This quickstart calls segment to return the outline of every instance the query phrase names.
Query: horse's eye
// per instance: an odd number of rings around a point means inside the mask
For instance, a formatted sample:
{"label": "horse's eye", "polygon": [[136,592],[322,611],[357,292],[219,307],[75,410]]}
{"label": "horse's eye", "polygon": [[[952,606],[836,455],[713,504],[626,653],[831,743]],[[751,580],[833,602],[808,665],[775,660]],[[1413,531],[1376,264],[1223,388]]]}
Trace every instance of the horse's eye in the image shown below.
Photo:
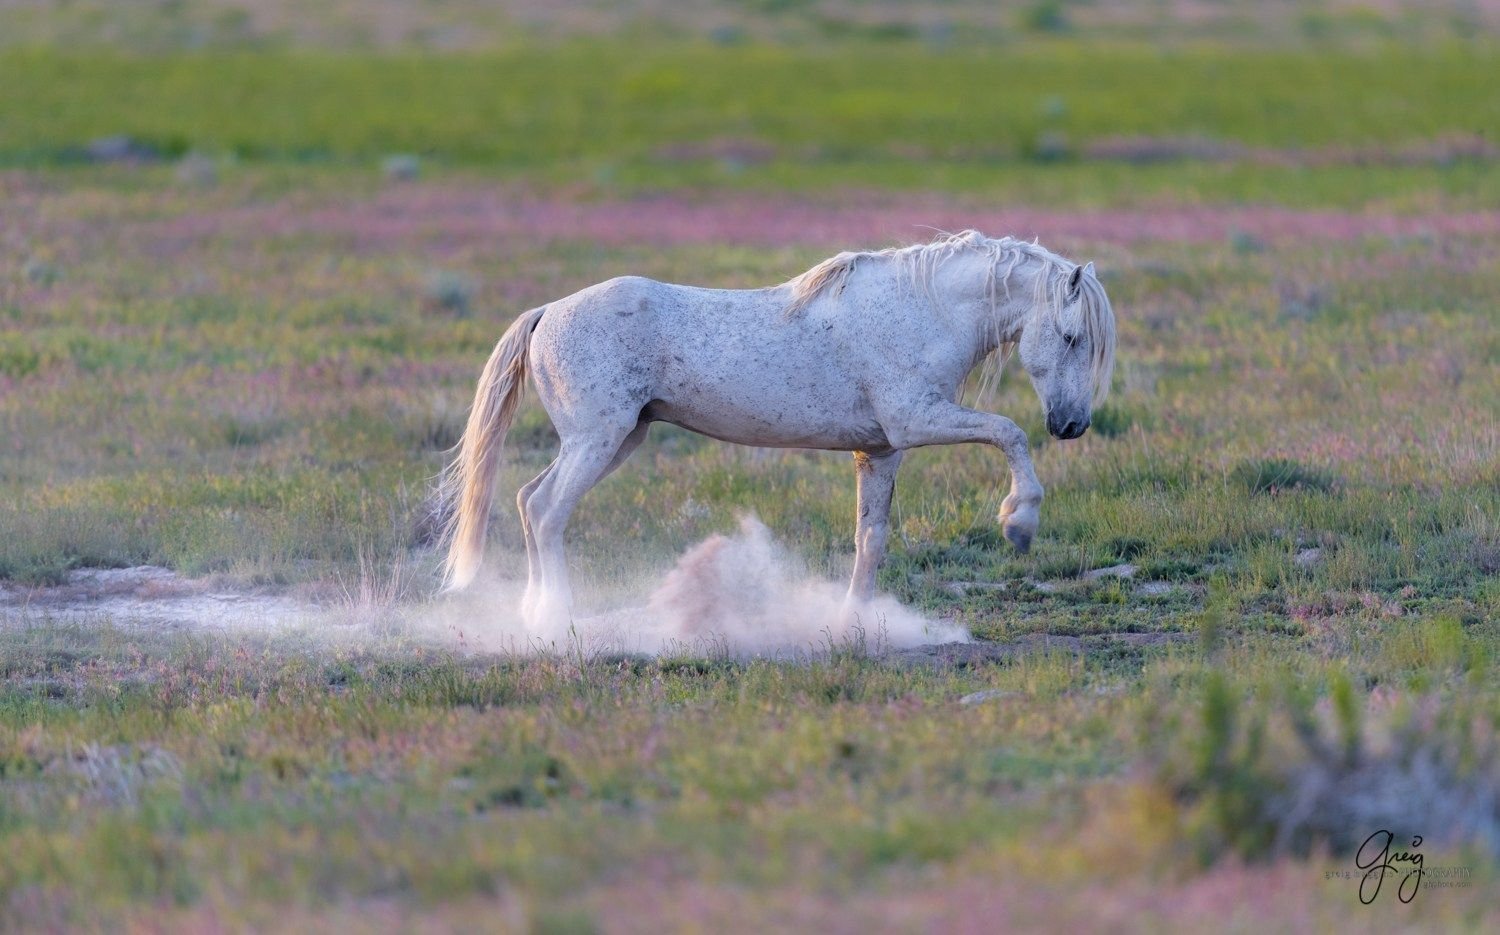
{"label": "horse's eye", "polygon": [[1063,339],[1068,348],[1076,347],[1080,340],[1080,335],[1069,333],[1064,333]]}

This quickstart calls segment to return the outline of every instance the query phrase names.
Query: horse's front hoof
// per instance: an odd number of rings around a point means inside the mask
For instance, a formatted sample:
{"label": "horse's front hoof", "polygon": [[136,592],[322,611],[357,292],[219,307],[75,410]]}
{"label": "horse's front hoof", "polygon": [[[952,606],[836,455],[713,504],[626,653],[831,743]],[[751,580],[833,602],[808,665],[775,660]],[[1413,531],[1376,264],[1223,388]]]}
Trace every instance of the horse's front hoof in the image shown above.
{"label": "horse's front hoof", "polygon": [[1012,493],[1002,503],[998,518],[1005,538],[1022,554],[1028,551],[1039,524],[1038,500],[1025,500]]}
{"label": "horse's front hoof", "polygon": [[1002,530],[1006,539],[1020,554],[1028,552],[1034,535],[1034,531],[1022,529],[1016,526],[1007,526]]}

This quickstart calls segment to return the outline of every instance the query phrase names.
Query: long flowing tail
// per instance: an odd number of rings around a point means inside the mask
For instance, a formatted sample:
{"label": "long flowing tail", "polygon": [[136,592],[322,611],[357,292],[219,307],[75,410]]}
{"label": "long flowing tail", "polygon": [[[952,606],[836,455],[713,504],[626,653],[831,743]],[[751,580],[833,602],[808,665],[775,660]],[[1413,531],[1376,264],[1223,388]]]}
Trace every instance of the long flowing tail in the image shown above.
{"label": "long flowing tail", "polygon": [[503,443],[523,395],[529,367],[529,345],[532,332],[545,310],[545,306],[524,313],[506,330],[483,369],[457,456],[446,468],[440,481],[439,498],[449,511],[444,537],[448,549],[443,566],[447,590],[465,588],[474,578],[482,558],[495,477]]}

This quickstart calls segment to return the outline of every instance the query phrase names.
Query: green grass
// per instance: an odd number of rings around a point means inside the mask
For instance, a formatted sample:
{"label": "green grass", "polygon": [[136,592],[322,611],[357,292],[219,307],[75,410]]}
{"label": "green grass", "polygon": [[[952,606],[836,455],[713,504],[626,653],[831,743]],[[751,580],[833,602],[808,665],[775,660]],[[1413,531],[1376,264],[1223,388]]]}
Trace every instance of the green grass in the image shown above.
{"label": "green grass", "polygon": [[[471,913],[474,901],[518,900],[529,914],[567,912],[597,919],[621,882],[670,895],[658,917],[692,911],[669,897],[681,880],[702,880],[711,903],[744,886],[782,899],[792,886],[831,909],[846,888],[881,879],[907,896],[954,883],[910,876],[919,866],[952,865],[960,879],[1001,858],[1022,885],[1108,894],[1119,885],[1097,875],[1099,860],[1126,856],[1169,881],[1221,847],[1203,809],[1247,808],[1274,788],[1253,751],[1217,759],[1215,732],[1239,734],[1223,707],[1294,681],[1304,699],[1343,691],[1349,717],[1366,717],[1368,687],[1439,672],[1460,682],[1420,689],[1483,719],[1500,713],[1460,685],[1487,672],[1496,632],[1449,625],[1437,654],[1400,639],[1330,661],[1281,654],[1263,637],[1211,651],[1156,649],[1125,663],[1045,655],[959,672],[901,669],[848,657],[805,664],[662,661],[462,658],[409,641],[199,639],[48,625],[6,630],[0,777],[6,791],[0,871],[9,920],[92,926],[125,912],[179,929],[210,919],[229,925],[266,924],[274,907],[321,920],[377,918],[391,900],[409,912]],[[1144,749],[1167,787],[1186,783],[1183,805],[1163,811],[1132,772]],[[1205,851],[1177,849],[1162,834],[1128,835],[1119,825],[1133,820],[1170,822]],[[1481,911],[1461,894],[1424,894],[1423,919]],[[1339,915],[1367,910],[1331,887],[1312,890]],[[964,709],[954,699],[984,687],[1009,691],[1004,700]],[[1267,832],[1280,817],[1244,813],[1235,836]],[[1312,865],[1298,892],[1323,877]]]}
{"label": "green grass", "polygon": [[[378,235],[367,232],[381,193],[321,175],[317,189],[282,195],[250,172],[215,192],[189,192],[155,176],[48,196],[38,177],[18,190],[48,212],[31,242],[55,269],[53,282],[31,281],[23,253],[12,260],[0,357],[17,392],[0,399],[0,420],[10,437],[36,440],[0,455],[0,518],[17,534],[0,541],[0,574],[23,581],[56,581],[69,566],[150,562],[277,583],[316,581],[411,543],[428,484],[457,435],[479,365],[511,313],[620,272],[730,286],[776,282],[809,265],[823,250],[687,243],[659,247],[552,240],[538,246],[525,228],[441,261],[447,220],[465,224],[461,200],[428,201],[447,187],[408,189],[414,216]],[[1033,554],[1019,558],[996,539],[993,517],[1006,485],[1001,458],[977,447],[915,452],[898,493],[893,555],[880,580],[889,591],[932,610],[970,614],[981,631],[1159,629],[1157,608],[1088,586],[970,609],[944,587],[949,580],[1069,580],[1085,569],[1131,560],[1145,576],[1196,586],[1226,574],[1249,613],[1281,618],[1324,605],[1326,590],[1406,601],[1456,601],[1466,615],[1492,613],[1496,501],[1492,423],[1484,422],[1500,352],[1487,326],[1500,284],[1484,257],[1492,239],[1374,240],[1323,246],[1310,257],[1298,241],[1243,251],[1232,238],[1222,243],[1099,245],[1121,323],[1121,369],[1097,430],[1075,445],[1048,440],[1032,390],[1012,373],[995,403],[1030,432],[1048,497]],[[820,573],[840,576],[849,552],[852,481],[845,457],[791,452],[759,456],[660,426],[637,458],[589,498],[573,526],[576,552],[605,581],[640,582],[704,535],[733,527],[735,513],[753,508]],[[511,440],[500,500],[548,461],[557,444],[540,410],[526,408]],[[279,224],[337,209],[354,211],[347,228],[278,234]],[[461,277],[472,291],[462,311],[432,301],[432,280]],[[497,563],[514,564],[515,523],[497,522]],[[215,236],[179,238],[177,224],[219,218],[227,225]],[[1311,546],[1324,549],[1317,567],[1297,567],[1294,556]],[[663,484],[677,507],[655,509]],[[674,202],[652,207],[669,226]],[[85,234],[91,217],[118,218]]]}
{"label": "green grass", "polygon": [[1076,159],[1094,141],[1117,136],[1189,137],[1280,149],[1389,146],[1478,133],[1500,120],[1500,110],[1479,76],[1495,67],[1487,46],[1300,51],[1193,49],[1165,52],[1134,47],[1060,43],[937,52],[916,44],[837,43],[826,50],[749,45],[726,48],[682,43],[631,45],[580,41],[493,53],[353,55],[306,51],[129,56],[111,52],[7,51],[0,54],[0,162],[24,166],[76,160],[92,138],[124,133],[170,157],[194,150],[258,160],[372,165],[388,153],[414,152],[451,165],[655,186],[692,181],[807,188],[825,184],[1012,190],[993,176],[1014,172],[1096,190],[1114,175],[1143,178],[1151,191],[1190,181],[1208,197],[1271,196],[1286,183],[1334,202],[1413,189],[1416,182],[1495,197],[1492,171],[1378,167],[1373,174],[1312,169],[1312,181],[1297,181],[1299,173],[1253,163],[1187,168],[1188,180],[1155,166],[1089,166],[1083,171],[1038,172],[1031,163]]}
{"label": "green grass", "polygon": [[[502,658],[455,647],[401,621],[422,620],[435,557],[415,540],[426,484],[454,437],[480,363],[512,311],[619,272],[736,286],[779,280],[836,246],[543,239],[526,229],[456,251],[447,230],[485,186],[466,176],[389,189],[327,169],[302,177],[284,168],[235,170],[214,190],[184,189],[165,174],[53,170],[11,176],[11,197],[39,206],[3,281],[8,371],[0,425],[15,443],[0,453],[0,572],[11,587],[59,582],[73,566],[163,563],[223,585],[289,584],[322,593],[404,562],[418,602],[386,620],[279,639],[160,634],[138,628],[7,623],[0,633],[0,879],[7,921],[82,927],[124,917],[159,928],[483,923],[501,905],[512,927],[604,924],[630,904],[633,918],[745,928],[797,919],[879,922],[928,898],[956,907],[998,900],[1034,926],[1097,925],[1096,905],[1128,904],[1163,928],[1200,928],[1202,891],[1281,892],[1273,919],[1344,926],[1369,918],[1343,880],[1353,825],[1289,821],[1287,804],[1314,774],[1336,789],[1410,781],[1402,762],[1434,757],[1427,802],[1469,795],[1492,750],[1500,590],[1500,504],[1488,404],[1495,396],[1493,236],[1254,242],[1235,237],[1095,244],[1122,324],[1118,382],[1096,430],[1074,444],[1047,440],[1032,390],[1012,372],[994,403],[1029,430],[1048,497],[1032,554],[1012,553],[993,523],[1006,480],[997,454],[974,447],[914,452],[905,467],[881,589],[927,612],[962,619],[978,637],[1085,636],[1084,653],[1051,651],[956,671],[909,669],[847,653],[802,663],[693,658]],[[848,566],[854,485],[846,456],[797,452],[756,454],[661,426],[632,461],[585,500],[570,533],[585,603],[639,597],[681,551],[754,509],[816,574],[840,577]],[[1431,862],[1473,868],[1474,890],[1425,893],[1391,923],[1483,929],[1493,856],[1444,843]],[[505,495],[550,458],[556,442],[540,410],[528,405],[512,432],[490,565],[516,576],[520,543]],[[1131,581],[1083,581],[1080,572],[1124,561],[1138,566]],[[433,281],[472,283],[463,308],[434,299]],[[1328,758],[1357,723],[1365,760]],[[684,201],[647,201],[667,232]],[[344,210],[347,220],[318,230],[290,223]],[[1010,693],[972,709],[956,699],[987,688]],[[1105,640],[1145,632],[1185,638],[1157,644]],[[543,186],[526,194],[587,212]],[[210,221],[209,233],[183,237],[177,225]],[[1005,583],[959,595],[951,582]]]}

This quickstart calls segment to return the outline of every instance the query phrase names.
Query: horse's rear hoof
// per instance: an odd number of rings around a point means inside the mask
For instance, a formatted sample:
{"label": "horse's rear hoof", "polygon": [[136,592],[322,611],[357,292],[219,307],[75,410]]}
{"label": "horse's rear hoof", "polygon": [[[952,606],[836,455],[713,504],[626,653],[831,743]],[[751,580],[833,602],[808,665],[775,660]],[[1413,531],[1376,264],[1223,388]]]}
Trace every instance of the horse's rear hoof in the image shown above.
{"label": "horse's rear hoof", "polygon": [[1003,530],[1005,537],[1019,553],[1027,553],[1029,549],[1034,535],[1030,532],[1012,528],[1007,528]]}

